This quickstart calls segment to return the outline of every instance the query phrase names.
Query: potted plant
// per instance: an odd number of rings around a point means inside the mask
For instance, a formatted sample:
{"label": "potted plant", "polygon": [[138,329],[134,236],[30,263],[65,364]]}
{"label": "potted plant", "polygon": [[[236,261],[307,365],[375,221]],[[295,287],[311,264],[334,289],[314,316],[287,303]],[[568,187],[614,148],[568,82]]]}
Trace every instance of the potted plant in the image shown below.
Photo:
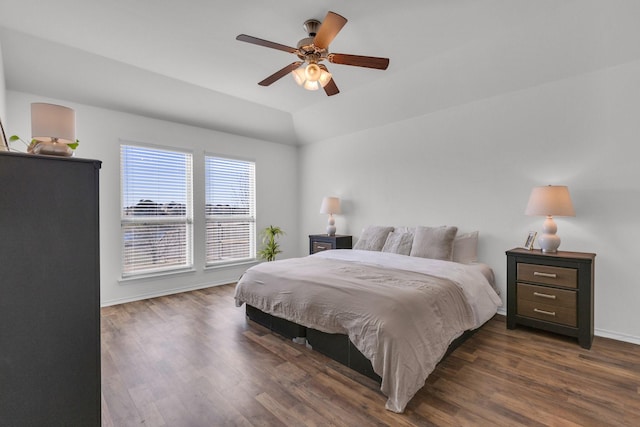
{"label": "potted plant", "polygon": [[283,230],[279,227],[270,225],[264,229],[261,233],[262,239],[262,248],[258,252],[259,257],[267,261],[274,261],[277,254],[283,252],[279,249],[279,245],[276,240],[278,236],[285,234]]}

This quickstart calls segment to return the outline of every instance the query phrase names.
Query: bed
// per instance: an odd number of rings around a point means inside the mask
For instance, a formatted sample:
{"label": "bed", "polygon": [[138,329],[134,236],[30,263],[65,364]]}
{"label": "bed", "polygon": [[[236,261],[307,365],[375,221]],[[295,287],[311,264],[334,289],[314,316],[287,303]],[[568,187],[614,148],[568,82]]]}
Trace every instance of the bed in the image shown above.
{"label": "bed", "polygon": [[[245,304],[249,317],[287,336],[308,341],[312,347],[379,381],[381,392],[388,397],[386,409],[401,413],[451,346],[467,332],[477,329],[494,315],[501,302],[492,285],[492,271],[488,266],[475,262],[463,263],[379,250],[359,249],[357,243],[354,250],[331,250],[304,257],[259,264],[247,270],[236,286],[235,299],[238,306]],[[377,248],[387,240],[372,247]]]}

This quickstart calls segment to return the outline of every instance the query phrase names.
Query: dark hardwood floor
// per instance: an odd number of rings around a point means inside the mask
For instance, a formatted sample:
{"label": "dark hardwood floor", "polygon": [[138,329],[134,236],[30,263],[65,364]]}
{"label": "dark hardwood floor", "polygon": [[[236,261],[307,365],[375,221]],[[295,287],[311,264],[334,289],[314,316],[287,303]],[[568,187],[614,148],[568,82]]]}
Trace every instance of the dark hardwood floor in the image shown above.
{"label": "dark hardwood floor", "polygon": [[376,383],[313,351],[277,336],[245,318],[244,308],[234,307],[232,284],[191,292],[109,307],[102,309],[102,383],[103,426],[328,426],[486,426],[640,426],[640,346],[596,337],[591,350],[581,349],[575,340],[524,328],[506,330],[504,317],[496,316],[436,368],[421,391],[410,402],[404,414],[395,414],[383,409],[386,399],[379,391]]}

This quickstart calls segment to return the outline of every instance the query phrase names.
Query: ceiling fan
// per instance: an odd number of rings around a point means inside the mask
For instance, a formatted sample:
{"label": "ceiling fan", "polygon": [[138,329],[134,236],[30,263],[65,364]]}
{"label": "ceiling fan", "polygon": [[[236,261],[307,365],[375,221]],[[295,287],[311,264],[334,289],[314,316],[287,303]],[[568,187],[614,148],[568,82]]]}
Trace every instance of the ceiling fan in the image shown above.
{"label": "ceiling fan", "polygon": [[265,40],[244,34],[237,35],[237,40],[296,54],[300,60],[286,66],[258,83],[262,86],[269,86],[291,72],[298,84],[309,90],[316,90],[322,87],[328,96],[338,94],[339,90],[326,66],[320,63],[326,59],[329,63],[363,67],[384,70],[388,68],[389,58],[363,56],[328,52],[329,45],[346,23],[347,19],[329,10],[323,22],[313,19],[306,20],[303,27],[309,36],[299,41],[296,48]]}

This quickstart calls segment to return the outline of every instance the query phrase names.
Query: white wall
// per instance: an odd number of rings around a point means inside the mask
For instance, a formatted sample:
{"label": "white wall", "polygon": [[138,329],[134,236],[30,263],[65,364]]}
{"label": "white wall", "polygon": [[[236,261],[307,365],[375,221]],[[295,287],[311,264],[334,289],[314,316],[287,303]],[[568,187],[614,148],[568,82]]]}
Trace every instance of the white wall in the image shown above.
{"label": "white wall", "polygon": [[640,343],[640,312],[635,305],[640,299],[640,282],[636,268],[640,230],[636,214],[640,209],[640,170],[637,166],[640,136],[640,60],[623,65],[473,102],[385,126],[335,138],[303,147],[300,154],[301,188],[301,249],[306,243],[304,235],[324,230],[326,218],[317,212],[322,195],[335,194],[344,200],[343,215],[337,216],[338,233],[358,235],[365,225],[457,225],[461,231],[480,230],[480,258],[494,269],[504,302],[506,298],[506,250],[523,244],[529,230],[540,230],[544,218],[523,215],[531,188],[536,185],[563,184],[569,186],[577,214],[576,218],[557,218],[562,250],[596,252],[595,326],[598,334]]}
{"label": "white wall", "polygon": [[[297,149],[291,146],[267,142],[229,134],[92,107],[63,100],[49,99],[21,92],[7,91],[8,120],[12,125],[8,132],[21,135],[25,139],[30,138],[30,102],[52,102],[76,109],[77,137],[81,141],[75,156],[103,161],[100,176],[101,299],[103,306],[157,295],[236,281],[248,265],[204,270],[204,152],[252,160],[256,161],[257,197],[257,230],[271,224],[280,225],[287,233],[280,241],[283,251],[279,258],[298,256],[297,165]],[[185,148],[194,151],[194,223],[195,271],[160,278],[120,281],[120,183],[119,154],[120,138],[147,143]],[[21,147],[14,142],[15,149]]]}
{"label": "white wall", "polygon": [[[6,87],[4,69],[4,63],[2,50],[2,46],[0,43],[0,119],[6,128],[7,123],[6,118],[7,117],[6,112]],[[0,141],[0,147],[2,144]]]}

